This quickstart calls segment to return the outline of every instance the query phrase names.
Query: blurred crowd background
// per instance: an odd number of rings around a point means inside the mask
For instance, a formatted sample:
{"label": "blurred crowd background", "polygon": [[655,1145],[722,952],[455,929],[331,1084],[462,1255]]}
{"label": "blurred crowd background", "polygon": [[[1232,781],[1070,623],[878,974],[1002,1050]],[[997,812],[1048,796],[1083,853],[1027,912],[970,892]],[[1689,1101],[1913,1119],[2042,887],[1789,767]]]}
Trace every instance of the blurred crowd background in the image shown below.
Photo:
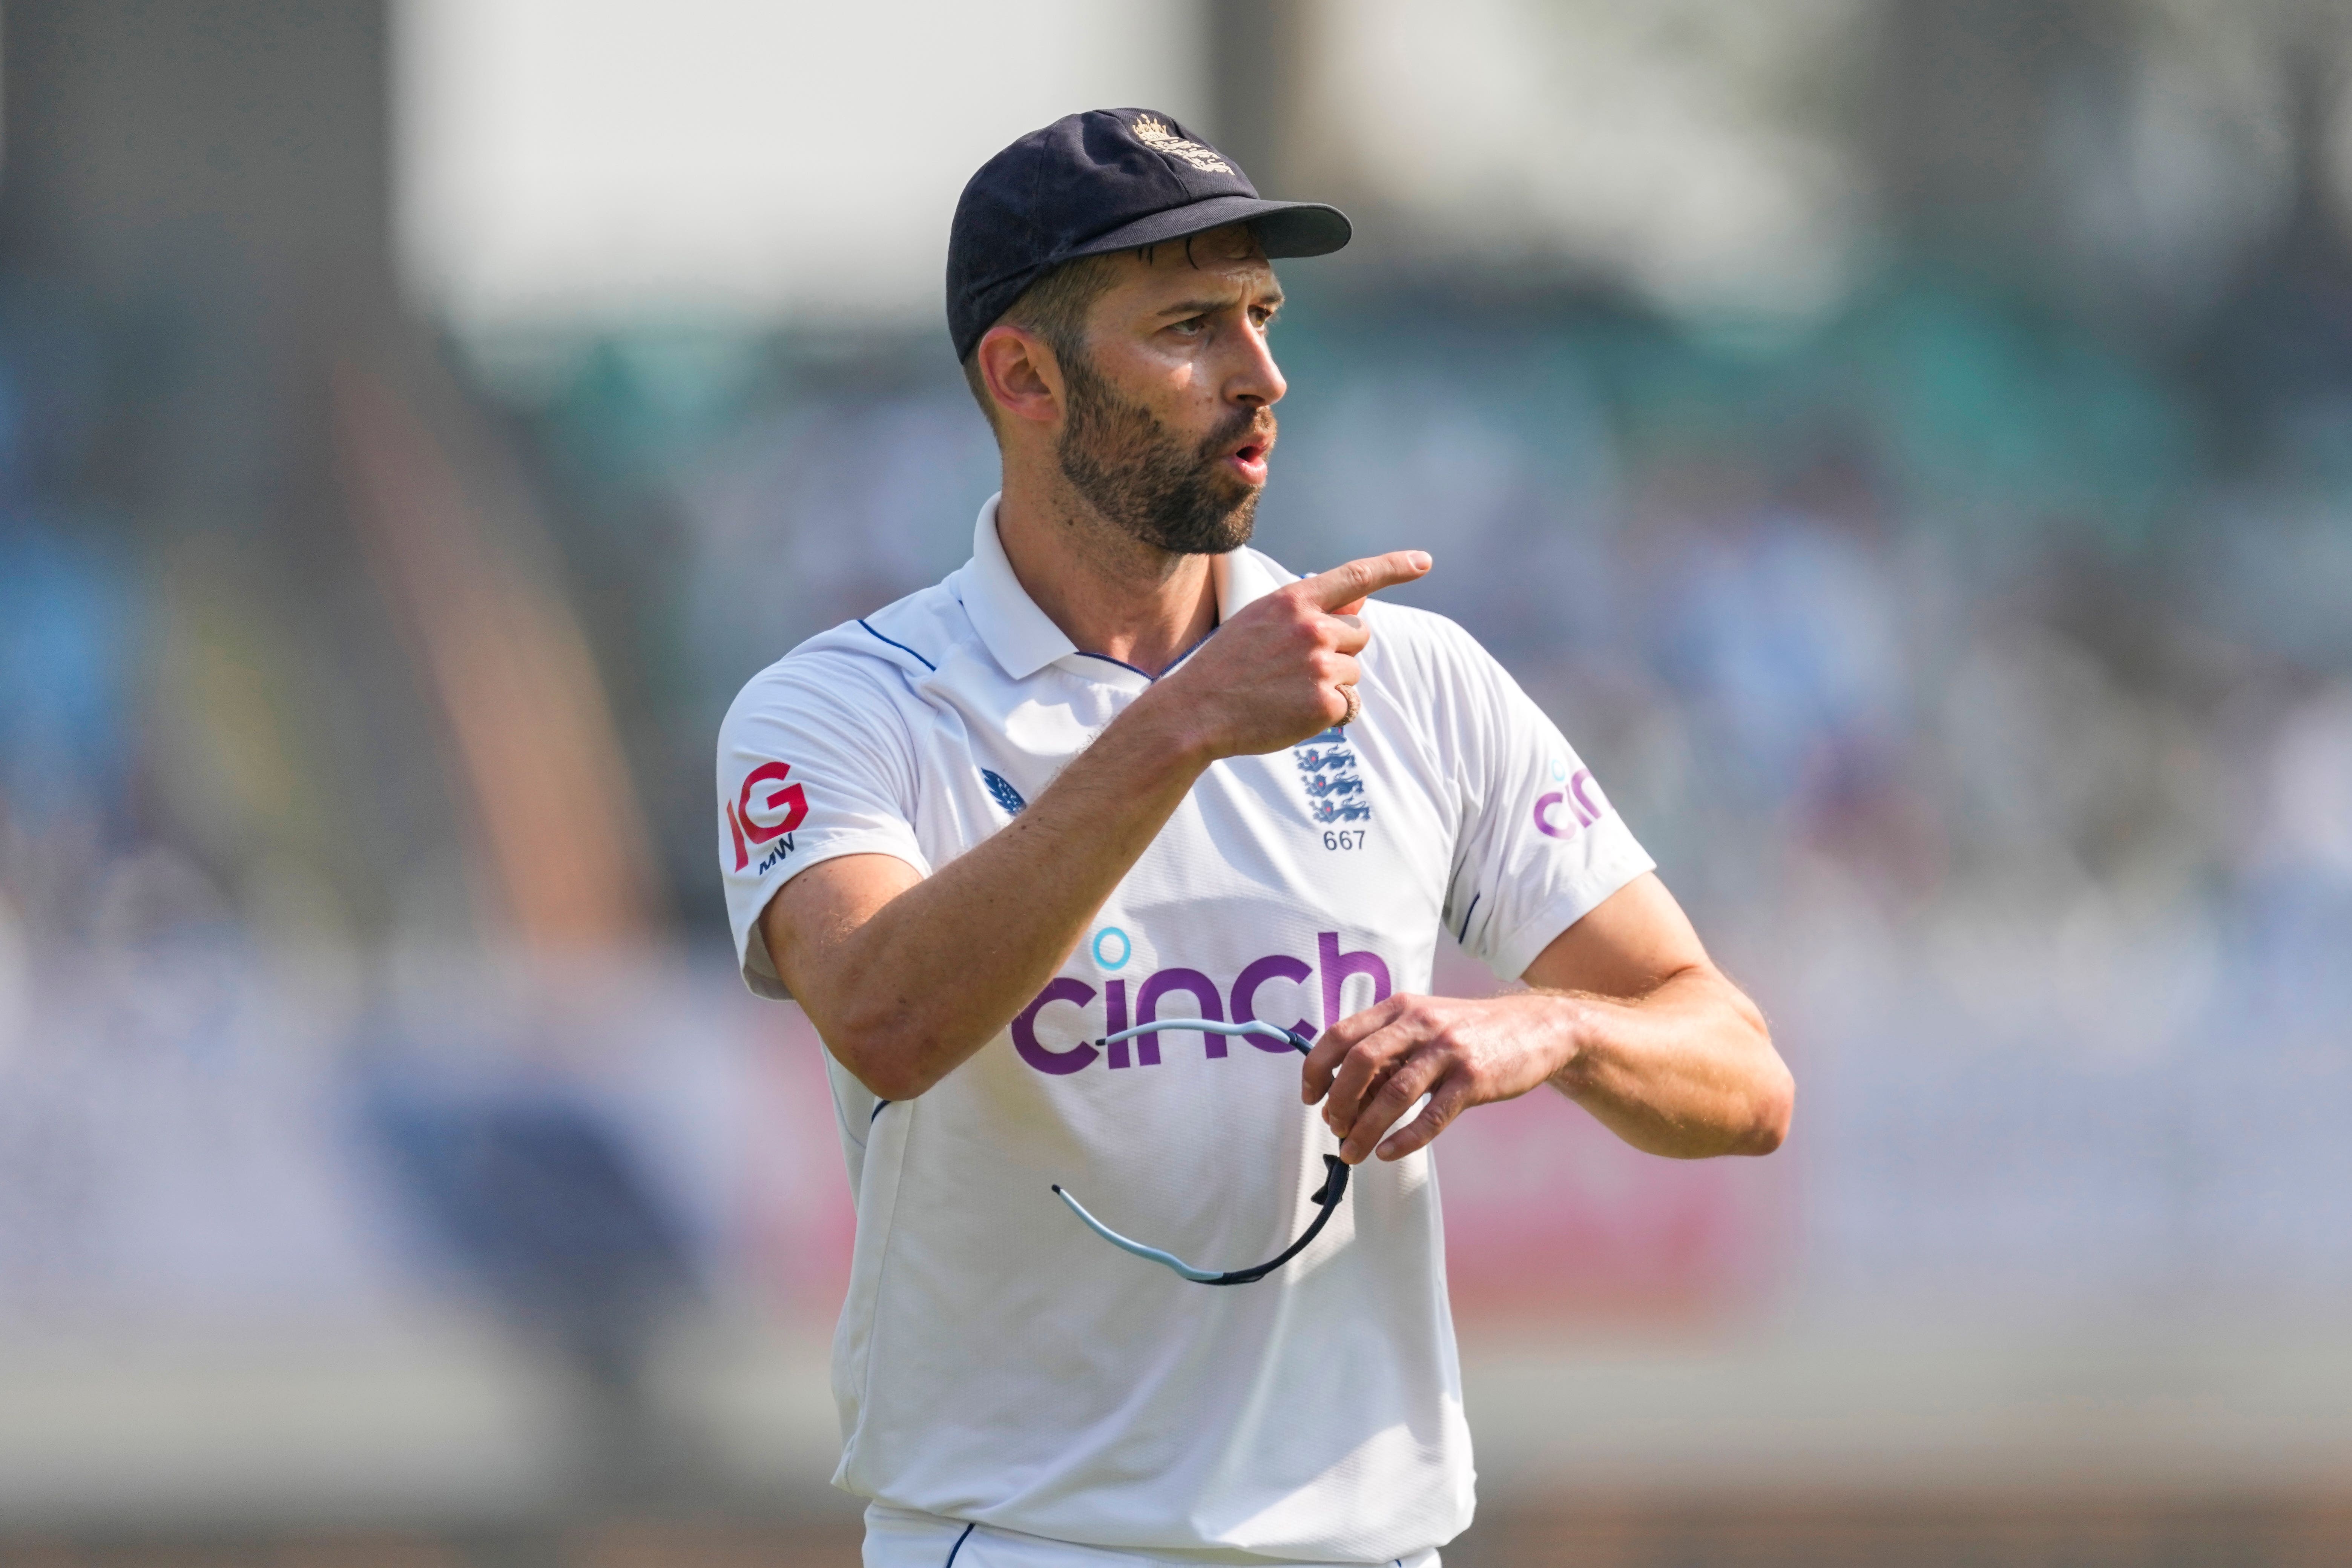
{"label": "blurred crowd background", "polygon": [[1794,1137],[1771,1162],[1682,1168],[1633,1156],[1549,1097],[1474,1114],[1439,1145],[1483,1500],[1458,1563],[2341,1562],[2352,1531],[2352,15],[2326,0],[1294,0],[857,7],[606,0],[48,0],[0,13],[0,1555],[63,1563],[208,1542],[229,1562],[850,1563],[856,1509],[824,1489],[835,1445],[823,1363],[851,1224],[814,1039],[795,1012],[742,994],[714,874],[713,736],[734,690],[793,644],[960,565],[995,457],[946,345],[938,286],[955,193],[996,147],[1076,107],[1150,105],[1236,155],[1267,194],[1336,201],[1358,225],[1347,253],[1285,267],[1283,437],[1258,542],[1297,570],[1409,545],[1438,559],[1411,598],[1469,626],[1576,742],[1726,964],[1763,1000],[1801,1087]]}

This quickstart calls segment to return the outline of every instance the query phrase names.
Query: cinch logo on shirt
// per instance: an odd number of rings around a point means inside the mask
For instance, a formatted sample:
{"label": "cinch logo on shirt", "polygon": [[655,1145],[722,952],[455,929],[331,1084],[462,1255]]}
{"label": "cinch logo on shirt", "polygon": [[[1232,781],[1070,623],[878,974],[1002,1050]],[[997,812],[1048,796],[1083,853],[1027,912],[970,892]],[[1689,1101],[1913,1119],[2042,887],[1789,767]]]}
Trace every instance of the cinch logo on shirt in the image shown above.
{"label": "cinch logo on shirt", "polygon": [[[1539,796],[1534,805],[1534,824],[1539,832],[1555,838],[1572,838],[1583,827],[1598,820],[1606,809],[1605,798],[1597,805],[1586,792],[1588,786],[1598,792],[1598,784],[1589,770],[1580,768],[1566,782],[1566,791],[1554,790]],[[1575,822],[1562,827],[1551,816],[1555,809],[1570,802],[1572,796]]]}
{"label": "cinch logo on shirt", "polygon": [[760,784],[773,782],[781,784],[792,771],[788,763],[770,762],[753,770],[746,776],[738,802],[724,805],[724,815],[732,834],[736,871],[744,871],[750,864],[750,846],[764,846],[781,838],[785,841],[761,861],[761,875],[791,853],[794,846],[789,836],[805,819],[808,810],[802,784],[784,785],[769,794],[760,806],[763,811],[783,811],[782,820],[764,827],[752,819],[752,793]]}
{"label": "cinch logo on shirt", "polygon": [[[1375,1004],[1391,994],[1391,971],[1376,952],[1342,951],[1338,932],[1318,932],[1318,963],[1280,953],[1259,958],[1244,966],[1228,989],[1202,971],[1181,967],[1161,969],[1142,979],[1133,997],[1134,1024],[1158,1023],[1161,999],[1181,993],[1194,1004],[1190,1016],[1240,1023],[1255,1020],[1257,993],[1270,981],[1280,980],[1302,984],[1320,973],[1323,1016],[1328,1025],[1341,1016],[1343,982],[1356,974],[1370,978]],[[1061,976],[1052,980],[1011,1024],[1014,1046],[1024,1062],[1041,1072],[1059,1076],[1080,1072],[1102,1057],[1109,1069],[1159,1066],[1161,1060],[1158,1032],[1111,1044],[1107,1049],[1085,1041],[1059,1051],[1040,1042],[1035,1029],[1041,1012],[1056,1003],[1089,1007],[1098,994],[1094,986],[1074,977]],[[1088,1037],[1117,1033],[1130,1026],[1129,989],[1126,978],[1111,978],[1103,984],[1103,1027],[1096,1029],[1088,1018],[1084,1026]],[[1202,1034],[1207,1059],[1228,1056],[1228,1037]],[[1276,1054],[1291,1055],[1290,1046],[1250,1037],[1249,1044]],[[1319,1031],[1311,1021],[1300,1019],[1286,1026],[1312,1039]],[[1183,1016],[1167,1019],[1168,1032],[1181,1033],[1186,1028]]]}

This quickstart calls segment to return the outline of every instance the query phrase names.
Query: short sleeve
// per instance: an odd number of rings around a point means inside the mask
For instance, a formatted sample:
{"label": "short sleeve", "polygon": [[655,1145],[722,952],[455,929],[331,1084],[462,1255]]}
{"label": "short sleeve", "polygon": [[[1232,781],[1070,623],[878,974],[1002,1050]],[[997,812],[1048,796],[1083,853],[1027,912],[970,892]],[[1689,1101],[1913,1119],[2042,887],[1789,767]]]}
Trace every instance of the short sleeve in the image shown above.
{"label": "short sleeve", "polygon": [[913,829],[916,771],[907,721],[864,662],[849,656],[803,653],[793,655],[756,678],[740,694],[720,727],[717,762],[718,848],[732,932],[743,978],[753,993],[778,1000],[789,997],[759,930],[759,918],[780,888],[801,872],[831,858],[859,852],[892,855],[928,876],[931,870]]}
{"label": "short sleeve", "polygon": [[1505,980],[1517,980],[1555,938],[1622,887],[1655,867],[1566,738],[1492,657],[1449,623],[1445,658],[1464,816],[1444,911],[1448,931]]}

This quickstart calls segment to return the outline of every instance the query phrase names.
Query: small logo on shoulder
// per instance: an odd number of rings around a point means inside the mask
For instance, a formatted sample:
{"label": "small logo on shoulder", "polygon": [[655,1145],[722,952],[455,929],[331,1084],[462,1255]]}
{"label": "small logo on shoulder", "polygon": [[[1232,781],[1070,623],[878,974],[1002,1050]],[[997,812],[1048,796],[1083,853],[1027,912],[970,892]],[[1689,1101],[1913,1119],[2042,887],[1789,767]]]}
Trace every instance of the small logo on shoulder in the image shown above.
{"label": "small logo on shoulder", "polygon": [[[726,804],[722,809],[732,836],[735,870],[741,872],[750,866],[750,847],[783,839],[783,844],[761,865],[761,875],[791,852],[794,845],[789,835],[801,825],[809,811],[801,784],[782,784],[791,773],[791,764],[772,761],[752,770],[746,777],[737,802]],[[759,785],[769,783],[781,786],[768,793],[758,807],[764,812],[782,812],[781,819],[771,825],[762,825],[753,819],[753,792]]]}
{"label": "small logo on shoulder", "polygon": [[[1566,781],[1567,788],[1544,794],[1536,800],[1533,812],[1534,824],[1539,832],[1555,839],[1573,838],[1582,828],[1600,819],[1608,807],[1605,796],[1597,801],[1592,796],[1599,794],[1599,786],[1589,770],[1579,768]],[[1574,820],[1566,822],[1558,814],[1564,806]],[[1555,774],[1564,772],[1564,765],[1555,763]]]}
{"label": "small logo on shoulder", "polygon": [[994,801],[1010,815],[1018,816],[1025,809],[1026,801],[1012,784],[994,771],[983,768],[979,771],[986,786]]}

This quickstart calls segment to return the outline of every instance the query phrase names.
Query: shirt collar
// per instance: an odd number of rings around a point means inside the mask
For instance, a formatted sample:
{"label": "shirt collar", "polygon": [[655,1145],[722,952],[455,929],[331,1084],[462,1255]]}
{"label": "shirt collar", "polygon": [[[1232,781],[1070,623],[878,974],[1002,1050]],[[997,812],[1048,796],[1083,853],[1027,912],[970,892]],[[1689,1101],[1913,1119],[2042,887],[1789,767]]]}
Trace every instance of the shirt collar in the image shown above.
{"label": "shirt collar", "polygon": [[1213,559],[1212,565],[1218,597],[1220,625],[1230,619],[1246,606],[1277,588],[1297,578],[1260,552],[1244,547]]}
{"label": "shirt collar", "polygon": [[995,661],[1015,680],[1025,679],[1059,658],[1078,651],[1069,638],[1034,602],[1017,578],[1003,550],[995,526],[1001,493],[990,497],[981,509],[975,525],[972,558],[961,602],[967,615]]}
{"label": "shirt collar", "polygon": [[[1020,583],[1003,550],[995,524],[1002,492],[984,502],[975,522],[972,557],[961,597],[965,612],[990,653],[1011,679],[1024,680],[1059,659],[1081,651],[1035,604]],[[1212,569],[1218,599],[1220,624],[1272,590],[1295,578],[1260,552],[1243,548],[1212,559]]]}

